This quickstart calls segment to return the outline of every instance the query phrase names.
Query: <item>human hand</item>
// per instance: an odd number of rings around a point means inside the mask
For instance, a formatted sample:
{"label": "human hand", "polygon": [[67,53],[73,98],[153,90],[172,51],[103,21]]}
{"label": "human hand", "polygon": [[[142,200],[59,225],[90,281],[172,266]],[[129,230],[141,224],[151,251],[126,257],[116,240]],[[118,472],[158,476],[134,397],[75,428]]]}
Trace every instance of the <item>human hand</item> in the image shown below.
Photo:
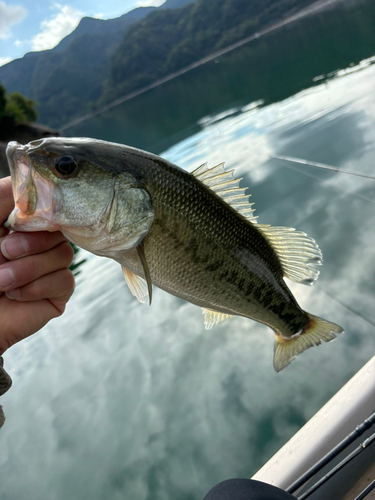
{"label": "human hand", "polygon": [[41,329],[47,322],[63,313],[67,302],[74,291],[74,276],[68,268],[73,258],[73,250],[61,232],[10,233],[3,225],[14,206],[10,177],[0,180],[0,356],[11,346]]}

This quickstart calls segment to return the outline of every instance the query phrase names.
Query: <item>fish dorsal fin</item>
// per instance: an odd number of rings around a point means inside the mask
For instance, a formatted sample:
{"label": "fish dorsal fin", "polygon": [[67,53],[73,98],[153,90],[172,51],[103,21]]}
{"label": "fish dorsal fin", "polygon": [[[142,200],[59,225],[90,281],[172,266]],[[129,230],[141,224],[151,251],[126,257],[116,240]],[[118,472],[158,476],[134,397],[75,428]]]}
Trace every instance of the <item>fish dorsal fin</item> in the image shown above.
{"label": "fish dorsal fin", "polygon": [[139,302],[144,303],[148,300],[149,296],[147,284],[145,280],[124,267],[121,267],[127,284],[132,294],[137,298]]}
{"label": "fish dorsal fin", "polygon": [[273,227],[268,225],[258,224],[257,227],[264,235],[278,256],[282,266],[284,276],[296,282],[308,285],[312,285],[319,276],[319,271],[310,265],[312,264],[318,265],[322,264],[322,254],[314,239],[308,236],[304,232],[296,231],[295,229],[286,227]]}
{"label": "fish dorsal fin", "polygon": [[234,177],[234,170],[226,171],[223,163],[209,169],[206,162],[191,173],[191,174],[204,184],[225,201],[229,205],[249,221],[252,223],[257,223],[257,218],[253,214],[254,212],[253,205],[248,202],[250,195],[245,195],[246,188],[240,188],[239,185],[242,178],[236,179]]}
{"label": "fish dorsal fin", "polygon": [[210,329],[217,325],[222,323],[233,317],[234,316],[214,311],[209,309],[203,308],[202,309],[202,314],[204,314],[204,319],[205,329]]}
{"label": "fish dorsal fin", "polygon": [[[257,224],[257,228],[263,233],[279,257],[283,270],[284,276],[296,282],[312,285],[319,275],[319,271],[310,265],[312,264],[318,265],[322,263],[322,253],[314,240],[302,232],[296,231],[292,228],[282,227],[272,227],[268,225],[261,225]],[[225,171],[224,162],[210,169],[205,163],[192,172],[195,177],[214,192],[239,213],[252,223],[257,223],[257,218],[253,214],[254,210],[248,201],[249,195],[245,195],[246,188],[239,188],[240,179],[234,179],[234,170],[229,171]]]}

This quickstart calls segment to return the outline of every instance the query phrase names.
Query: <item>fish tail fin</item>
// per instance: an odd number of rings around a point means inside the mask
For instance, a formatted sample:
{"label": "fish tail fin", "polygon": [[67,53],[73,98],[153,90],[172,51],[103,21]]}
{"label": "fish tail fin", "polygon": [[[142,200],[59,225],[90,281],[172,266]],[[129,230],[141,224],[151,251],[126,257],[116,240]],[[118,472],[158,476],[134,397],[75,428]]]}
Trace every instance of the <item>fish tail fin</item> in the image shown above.
{"label": "fish tail fin", "polygon": [[336,334],[342,333],[343,329],[338,325],[327,321],[323,319],[308,313],[305,313],[308,315],[309,321],[301,333],[289,339],[283,338],[276,334],[276,340],[274,346],[274,368],[277,373],[288,365],[298,354],[311,347],[319,345],[322,341],[329,342],[336,338]]}

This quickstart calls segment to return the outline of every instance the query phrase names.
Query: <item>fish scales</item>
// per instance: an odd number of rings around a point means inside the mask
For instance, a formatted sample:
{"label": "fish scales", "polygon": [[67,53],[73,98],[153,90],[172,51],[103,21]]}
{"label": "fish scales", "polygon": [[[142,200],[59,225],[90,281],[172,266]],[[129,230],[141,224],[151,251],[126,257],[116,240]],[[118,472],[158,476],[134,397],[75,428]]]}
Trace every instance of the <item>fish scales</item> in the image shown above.
{"label": "fish scales", "polygon": [[[307,320],[306,314],[301,310],[282,278],[281,266],[277,255],[260,231],[203,184],[186,172],[162,161],[144,157],[138,172],[140,182],[150,194],[155,212],[155,220],[145,241],[145,251],[153,283],[157,286],[196,305],[228,314],[248,317],[269,325],[280,325],[280,331],[288,330],[293,334],[304,326]],[[144,275],[140,265],[133,272]]]}
{"label": "fish scales", "polygon": [[276,371],[283,369],[295,357],[306,349],[332,340],[343,331],[341,327],[302,310],[284,281],[284,277],[305,284],[313,284],[320,273],[312,266],[321,263],[322,255],[314,240],[303,233],[287,227],[273,227],[257,223],[252,214],[253,210],[232,171],[224,170],[223,164],[210,168],[203,164],[191,174],[155,155],[126,146],[88,138],[47,138],[24,145],[12,142],[8,145],[7,156],[11,174],[15,206],[5,226],[16,231],[61,230],[69,240],[98,255],[109,257],[120,263],[129,288],[140,302],[151,301],[153,285],[203,308],[205,327],[210,328],[236,314],[268,325],[275,332],[274,365]]}

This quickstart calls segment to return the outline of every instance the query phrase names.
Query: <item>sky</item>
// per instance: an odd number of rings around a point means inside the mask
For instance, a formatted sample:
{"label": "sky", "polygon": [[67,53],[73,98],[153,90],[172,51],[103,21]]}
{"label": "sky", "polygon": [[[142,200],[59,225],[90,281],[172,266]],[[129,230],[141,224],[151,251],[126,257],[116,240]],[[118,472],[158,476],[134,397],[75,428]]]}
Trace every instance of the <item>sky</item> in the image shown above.
{"label": "sky", "polygon": [[106,19],[115,18],[139,6],[160,6],[165,0],[105,0],[76,0],[69,2],[63,0],[60,2],[45,0],[0,0],[0,66],[12,60],[23,56],[26,52],[50,49],[57,45],[63,38],[75,29],[82,17],[87,16]]}

